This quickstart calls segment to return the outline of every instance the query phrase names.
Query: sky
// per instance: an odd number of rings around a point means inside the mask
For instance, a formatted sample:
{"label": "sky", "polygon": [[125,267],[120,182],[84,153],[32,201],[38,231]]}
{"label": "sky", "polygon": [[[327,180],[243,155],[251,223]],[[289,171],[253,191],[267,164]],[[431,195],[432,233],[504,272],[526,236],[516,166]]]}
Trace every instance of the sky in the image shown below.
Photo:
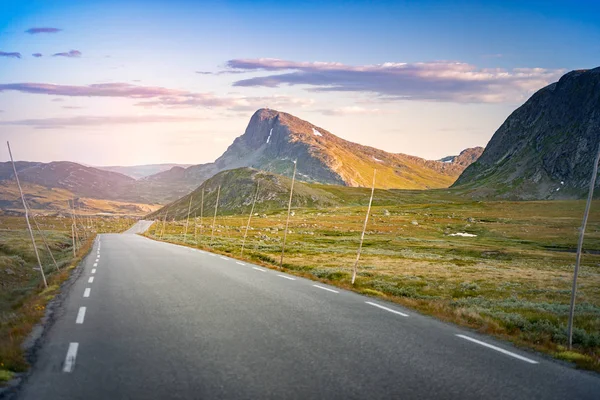
{"label": "sky", "polygon": [[456,154],[467,147],[485,146],[500,124],[535,91],[553,82],[569,71],[600,66],[600,2],[596,1],[367,1],[123,1],[0,0],[0,161],[10,159],[3,143],[9,140],[16,160],[43,161],[67,160],[92,165],[132,165],[158,163],[195,164],[214,161],[244,129],[253,113],[264,106],[296,115],[344,139],[389,151],[434,159]]}

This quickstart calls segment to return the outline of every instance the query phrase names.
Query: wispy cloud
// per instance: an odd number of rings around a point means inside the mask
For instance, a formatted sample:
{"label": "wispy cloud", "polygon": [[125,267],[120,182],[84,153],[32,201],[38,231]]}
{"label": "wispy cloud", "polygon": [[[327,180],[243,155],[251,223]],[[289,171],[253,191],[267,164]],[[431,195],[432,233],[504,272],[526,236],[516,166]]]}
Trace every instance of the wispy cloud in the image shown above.
{"label": "wispy cloud", "polygon": [[43,55],[40,53],[33,53],[32,56],[38,58],[42,57]]}
{"label": "wispy cloud", "polygon": [[85,107],[75,106],[62,106],[63,109],[82,109]]}
{"label": "wispy cloud", "polygon": [[[125,83],[108,83],[85,85],[64,85],[41,83],[13,83],[11,84],[0,84],[0,92],[9,91],[16,91],[24,93],[76,97],[114,97],[141,100],[134,105],[142,107],[187,108],[201,107],[216,108],[224,108],[236,111],[245,111],[267,106],[272,108],[281,107],[307,107],[315,102],[311,99],[282,95],[258,97],[249,97],[237,96],[221,97],[211,93],[199,93],[183,90],[160,87],[142,86]],[[63,99],[57,98],[51,101],[60,101]]]}
{"label": "wispy cloud", "polygon": [[81,57],[82,53],[80,51],[76,50],[70,50],[69,52],[65,52],[57,53],[53,54],[54,57],[62,57],[73,58],[77,58]]}
{"label": "wispy cloud", "polygon": [[184,122],[191,122],[203,120],[202,118],[181,116],[165,115],[137,115],[135,116],[79,116],[56,118],[27,119],[7,121],[0,121],[0,125],[27,126],[33,127],[37,129],[56,129],[70,127],[115,125],[130,124],[165,123]]}
{"label": "wispy cloud", "polygon": [[198,74],[205,75],[215,75],[234,74],[239,74],[246,73],[249,71],[231,69],[227,69],[225,70],[213,72],[209,71],[194,71]]}
{"label": "wispy cloud", "polygon": [[57,33],[63,30],[61,29],[50,27],[35,27],[27,30],[24,32],[31,34],[50,33]]}
{"label": "wispy cloud", "polygon": [[531,93],[556,80],[563,74],[564,70],[536,68],[517,68],[510,70],[501,69],[479,68],[468,63],[442,61],[425,63],[389,63],[359,66],[351,66],[335,62],[299,62],[277,59],[237,59],[228,61],[227,66],[232,71],[257,71],[284,72],[279,74],[273,74],[236,81],[233,86],[250,87],[262,86],[275,88],[284,85],[309,85],[311,91],[324,92],[357,92],[372,93],[389,100],[417,100],[458,102],[462,103],[473,102],[495,103],[502,102],[518,102],[528,97]]}
{"label": "wispy cloud", "polygon": [[0,57],[15,58],[22,58],[21,53],[17,52],[8,52],[0,51]]}
{"label": "wispy cloud", "polygon": [[358,106],[349,106],[345,107],[319,110],[321,113],[325,115],[339,116],[356,115],[376,115],[389,114],[393,113],[393,111],[376,108],[366,108]]}

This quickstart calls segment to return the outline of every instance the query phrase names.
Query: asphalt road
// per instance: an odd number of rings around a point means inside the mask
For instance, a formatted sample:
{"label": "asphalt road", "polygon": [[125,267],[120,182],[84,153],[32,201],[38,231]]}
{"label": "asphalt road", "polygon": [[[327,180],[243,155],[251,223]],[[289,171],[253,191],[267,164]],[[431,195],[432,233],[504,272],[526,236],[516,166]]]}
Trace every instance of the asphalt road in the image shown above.
{"label": "asphalt road", "polygon": [[599,399],[600,379],[597,375],[573,369],[536,354],[517,349],[506,343],[440,322],[395,305],[224,257],[179,246],[157,242],[132,234],[104,234],[84,262],[82,274],[72,287],[56,320],[48,332],[31,375],[19,394],[18,399],[394,399]]}

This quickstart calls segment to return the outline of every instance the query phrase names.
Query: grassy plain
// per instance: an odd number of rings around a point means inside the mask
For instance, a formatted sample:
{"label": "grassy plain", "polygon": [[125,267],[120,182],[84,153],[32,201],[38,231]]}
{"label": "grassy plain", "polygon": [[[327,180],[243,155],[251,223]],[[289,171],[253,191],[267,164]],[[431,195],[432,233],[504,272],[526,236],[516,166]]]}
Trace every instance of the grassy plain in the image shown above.
{"label": "grassy plain", "polygon": [[[349,280],[367,207],[352,205],[364,202],[365,189],[340,188],[348,206],[324,208],[295,208],[287,240],[284,267],[291,272],[374,296],[382,297],[428,314],[510,340],[519,345],[541,350],[585,368],[600,370],[600,201],[594,202],[587,230],[579,282],[575,323],[574,352],[566,352],[566,329],[576,245],[584,207],[584,201],[488,202],[471,201],[444,191],[380,191],[374,207],[369,221],[356,284],[353,288]],[[239,258],[242,239],[248,215],[218,215],[211,247],[212,209],[202,221],[190,222],[186,241],[188,245],[207,248]],[[285,210],[272,210],[253,216],[243,257],[270,267],[278,267],[285,222]],[[185,220],[167,222],[163,240],[182,243]],[[150,237],[160,238],[163,227],[162,221],[157,221],[146,234]],[[457,233],[476,235],[471,237],[451,236]]]}
{"label": "grassy plain", "polygon": [[[59,292],[61,283],[69,277],[71,271],[88,251],[97,233],[125,231],[135,220],[129,218],[105,218],[81,219],[78,224],[82,244],[77,257],[73,257],[71,231],[71,219],[37,215],[36,219],[61,270],[57,271],[39,233],[35,234],[38,249],[49,286],[44,289],[39,270],[34,269],[37,263],[24,218],[11,216],[0,216],[0,383],[11,379],[15,372],[23,372],[28,366],[22,345],[26,337],[45,314],[46,305]],[[83,234],[84,226],[88,233],[86,239]]]}

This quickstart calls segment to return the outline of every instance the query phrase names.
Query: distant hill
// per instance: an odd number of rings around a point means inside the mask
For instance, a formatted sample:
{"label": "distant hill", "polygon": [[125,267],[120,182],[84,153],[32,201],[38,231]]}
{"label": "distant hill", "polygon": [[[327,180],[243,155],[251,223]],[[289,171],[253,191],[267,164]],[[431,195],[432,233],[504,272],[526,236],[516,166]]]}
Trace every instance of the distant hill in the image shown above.
{"label": "distant hill", "polygon": [[465,170],[453,186],[479,197],[492,197],[512,199],[557,199],[580,198],[586,195],[592,171],[592,166],[600,141],[600,67],[594,69],[569,72],[558,81],[538,91],[527,102],[512,113],[495,133],[480,158]]}
{"label": "distant hill", "polygon": [[96,166],[95,168],[102,170],[108,171],[115,172],[137,179],[143,178],[149,176],[162,172],[167,171],[173,168],[187,168],[193,164],[181,164],[167,163],[165,164],[154,164],[130,166]]}
{"label": "distant hill", "polygon": [[468,148],[462,151],[459,155],[453,156],[448,156],[438,160],[445,163],[452,163],[466,167],[467,167],[478,159],[484,151],[484,147],[475,147],[471,148]]}
{"label": "distant hill", "polygon": [[[205,180],[221,171],[243,167],[250,167],[288,176],[292,173],[292,160],[298,160],[298,179],[302,181],[349,186],[370,186],[374,169],[377,169],[377,187],[413,189],[443,188],[451,185],[469,163],[469,157],[457,157],[449,162],[433,161],[403,154],[395,154],[343,140],[324,129],[286,113],[268,109],[260,109],[252,116],[244,134],[235,139],[223,155],[213,163],[192,166],[186,169],[176,168],[145,178],[145,185],[152,186],[160,190],[173,189],[169,192],[171,200],[173,194],[192,189]],[[479,154],[477,149],[470,149],[469,155]]]}
{"label": "distant hill", "polygon": [[[62,161],[46,163],[36,162],[19,162],[15,163],[20,181],[33,184],[48,188],[64,189],[72,193],[76,196],[114,200],[137,201],[143,200],[130,189],[135,181],[133,178],[115,172],[105,171],[71,162]],[[14,180],[14,172],[10,162],[0,162],[0,181]]]}
{"label": "distant hill", "polygon": [[[202,193],[204,189],[204,217],[211,216],[214,210],[218,187],[222,186],[219,198],[219,208],[222,213],[238,213],[250,209],[256,190],[256,183],[260,182],[259,192],[256,211],[262,211],[287,207],[292,179],[283,176],[250,168],[240,168],[238,169],[224,171],[207,180],[196,190],[146,217],[149,218],[159,218],[167,210],[169,218],[184,219],[187,215],[190,199],[192,197],[191,215],[201,215],[202,199]],[[315,187],[301,182],[296,182],[294,188],[293,207],[325,207],[339,205],[340,201],[333,195],[319,187]]]}

